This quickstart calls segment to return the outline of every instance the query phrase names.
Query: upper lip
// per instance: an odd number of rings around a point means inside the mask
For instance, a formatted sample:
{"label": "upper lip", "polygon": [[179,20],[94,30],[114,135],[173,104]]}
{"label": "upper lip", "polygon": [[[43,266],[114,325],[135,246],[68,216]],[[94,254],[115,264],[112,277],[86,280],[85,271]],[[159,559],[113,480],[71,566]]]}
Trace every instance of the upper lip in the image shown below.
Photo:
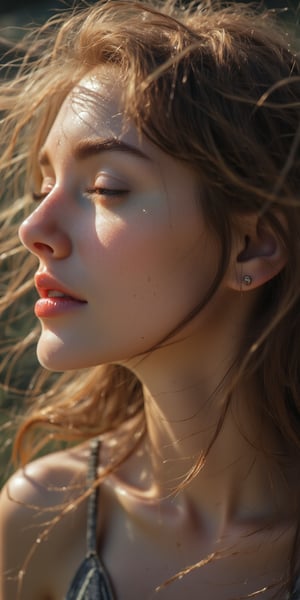
{"label": "upper lip", "polygon": [[56,291],[60,292],[69,297],[78,301],[87,302],[82,298],[62,284],[55,278],[51,275],[47,273],[43,272],[37,272],[34,278],[36,288],[41,298],[47,298],[49,291]]}

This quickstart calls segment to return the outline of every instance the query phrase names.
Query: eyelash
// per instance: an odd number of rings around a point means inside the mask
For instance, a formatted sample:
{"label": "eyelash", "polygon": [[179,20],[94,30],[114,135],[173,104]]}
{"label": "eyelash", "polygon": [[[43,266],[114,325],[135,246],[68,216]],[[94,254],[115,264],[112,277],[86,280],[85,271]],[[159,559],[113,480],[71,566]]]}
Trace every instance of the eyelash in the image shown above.
{"label": "eyelash", "polygon": [[[88,188],[85,192],[89,195],[94,195],[110,197],[115,197],[124,196],[130,192],[126,189],[116,189],[98,188]],[[35,192],[31,192],[32,200],[35,202],[40,202],[47,197],[50,192]]]}
{"label": "eyelash", "polygon": [[96,187],[94,188],[87,188],[86,193],[90,195],[94,195],[112,197],[118,197],[123,196],[129,193],[130,192],[126,189],[112,189]]}

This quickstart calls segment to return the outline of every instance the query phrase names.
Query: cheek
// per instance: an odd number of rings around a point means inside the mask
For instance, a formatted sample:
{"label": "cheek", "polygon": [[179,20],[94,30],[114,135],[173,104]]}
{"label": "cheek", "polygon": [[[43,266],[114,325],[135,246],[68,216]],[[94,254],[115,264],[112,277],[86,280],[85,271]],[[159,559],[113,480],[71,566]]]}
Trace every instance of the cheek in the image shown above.
{"label": "cheek", "polygon": [[114,214],[104,214],[102,210],[96,217],[93,235],[89,236],[89,245],[90,253],[86,255],[86,263],[93,257],[90,272],[97,289],[101,289],[101,297],[103,297],[103,287],[107,285],[115,302],[133,301],[133,308],[139,301],[152,302],[151,311],[158,310],[159,301],[171,307],[177,304],[178,310],[187,311],[197,304],[209,287],[216,270],[215,250],[200,221],[199,214],[188,215],[180,214],[180,218],[173,220],[160,199],[162,208],[152,201],[150,208],[141,202],[143,208],[135,209],[129,216],[128,211],[126,217]]}
{"label": "cheek", "polygon": [[168,222],[168,217],[163,210],[157,211],[145,207],[145,203],[141,203],[142,207],[131,211],[127,211],[126,217],[119,214],[106,214],[101,211],[95,218],[94,230],[89,239],[89,243],[94,260],[99,265],[100,273],[107,270],[110,274],[119,277],[126,276],[131,280],[137,275],[144,275],[148,281],[150,276],[154,276],[154,272],[158,273],[164,269],[167,270],[171,268],[174,261],[174,253],[176,253],[176,242]]}

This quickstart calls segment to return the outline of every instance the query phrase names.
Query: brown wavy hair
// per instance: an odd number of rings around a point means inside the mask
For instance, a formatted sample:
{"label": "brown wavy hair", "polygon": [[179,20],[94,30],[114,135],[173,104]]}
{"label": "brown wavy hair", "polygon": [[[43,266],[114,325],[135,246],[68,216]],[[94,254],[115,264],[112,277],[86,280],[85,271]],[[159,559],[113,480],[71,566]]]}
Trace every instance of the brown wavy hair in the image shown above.
{"label": "brown wavy hair", "polygon": [[[19,340],[9,338],[20,318],[27,314],[33,287],[32,276],[37,263],[18,242],[16,227],[32,209],[30,191],[33,180],[38,181],[37,155],[64,98],[86,73],[103,64],[117,66],[122,80],[124,113],[134,121],[140,131],[167,153],[189,164],[201,180],[204,192],[201,202],[208,226],[217,232],[220,245],[219,269],[209,293],[178,327],[182,327],[213,295],[224,275],[230,255],[232,226],[238,216],[256,213],[265,219],[284,245],[287,263],[283,271],[263,288],[259,303],[226,383],[228,393],[243,378],[255,375],[260,383],[265,413],[285,440],[292,456],[300,454],[300,406],[299,391],[300,369],[300,151],[300,60],[291,36],[281,31],[271,15],[243,5],[196,4],[179,6],[172,2],[142,2],[111,0],[55,17],[19,44],[18,55],[5,70],[5,79],[0,83],[1,137],[0,168],[3,187],[0,230],[0,248],[3,321],[5,325],[5,341],[1,342],[2,372],[6,372],[5,385],[11,380],[18,360],[34,346],[39,329],[28,316],[28,332]],[[125,422],[138,437],[145,428],[142,385],[131,372],[117,365],[105,365],[79,372],[55,375],[40,370],[33,376],[28,394],[33,402],[16,438],[15,453],[25,461],[51,438],[83,440],[108,432],[114,432]]]}

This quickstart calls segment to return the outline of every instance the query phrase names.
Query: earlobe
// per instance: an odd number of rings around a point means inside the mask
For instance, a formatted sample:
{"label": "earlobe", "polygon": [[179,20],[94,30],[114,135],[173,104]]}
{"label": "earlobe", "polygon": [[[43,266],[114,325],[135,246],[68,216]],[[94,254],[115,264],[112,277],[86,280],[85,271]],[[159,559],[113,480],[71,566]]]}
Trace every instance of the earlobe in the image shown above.
{"label": "earlobe", "polygon": [[254,289],[263,285],[275,277],[284,267],[286,263],[286,254],[281,237],[271,227],[264,219],[258,218],[250,223],[248,217],[244,224],[244,228],[243,237],[239,231],[239,243],[235,243],[235,249],[232,253],[230,272],[228,280],[229,287],[237,291]]}

